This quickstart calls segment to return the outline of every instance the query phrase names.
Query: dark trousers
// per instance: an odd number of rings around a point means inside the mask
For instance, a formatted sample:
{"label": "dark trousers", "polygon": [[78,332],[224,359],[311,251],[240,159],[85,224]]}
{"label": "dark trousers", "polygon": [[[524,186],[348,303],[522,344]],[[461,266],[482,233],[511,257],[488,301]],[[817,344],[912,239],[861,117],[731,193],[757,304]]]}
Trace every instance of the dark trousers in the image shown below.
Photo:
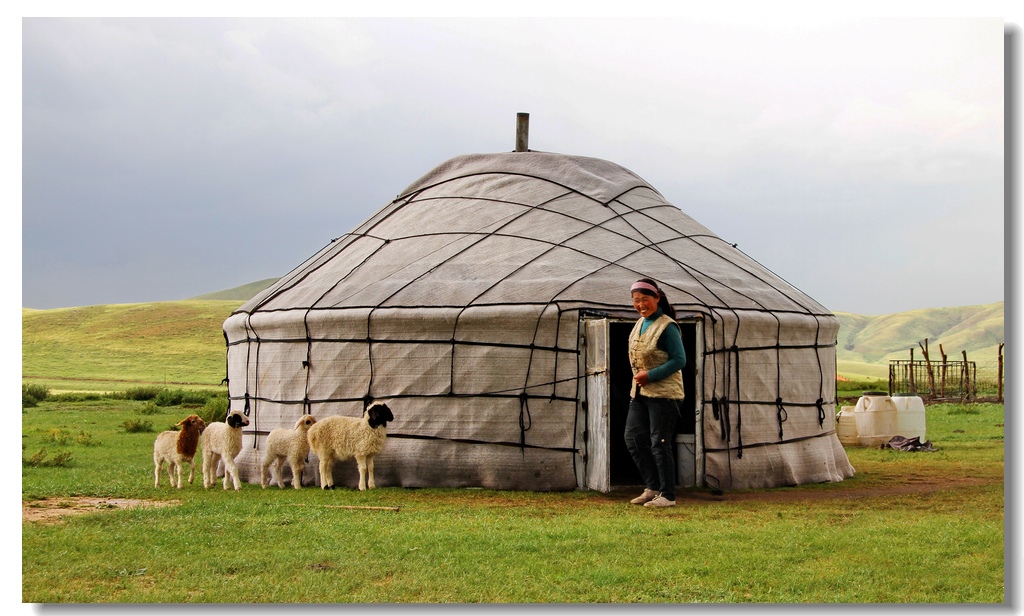
{"label": "dark trousers", "polygon": [[671,399],[649,398],[639,394],[630,401],[624,432],[625,442],[647,488],[658,491],[668,500],[675,500],[676,475],[675,450],[675,428],[679,413],[679,400]]}

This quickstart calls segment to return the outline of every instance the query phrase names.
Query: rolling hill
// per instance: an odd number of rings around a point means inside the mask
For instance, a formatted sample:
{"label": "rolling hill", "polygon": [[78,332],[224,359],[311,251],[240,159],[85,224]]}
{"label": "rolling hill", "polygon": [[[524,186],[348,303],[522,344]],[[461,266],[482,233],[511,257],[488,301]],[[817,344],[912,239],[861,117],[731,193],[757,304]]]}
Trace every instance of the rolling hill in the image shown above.
{"label": "rolling hill", "polygon": [[171,386],[218,386],[225,376],[225,342],[221,326],[224,321],[242,302],[221,300],[188,300],[133,304],[119,304],[43,310],[22,309],[22,378],[25,383],[43,384],[57,390],[113,390],[141,384],[161,384]]}
{"label": "rolling hill", "polygon": [[268,287],[280,278],[269,278],[224,290],[197,296],[189,299],[196,300],[231,300],[241,302],[246,301]]}
{"label": "rolling hill", "polygon": [[923,359],[920,346],[927,339],[930,358],[937,360],[941,358],[940,347],[952,359],[960,359],[965,350],[970,361],[993,363],[997,360],[998,345],[1004,341],[1004,301],[991,304],[918,310],[879,316],[866,316],[840,312],[834,312],[840,322],[837,356],[841,372],[851,372],[859,376],[882,376],[888,373],[876,369],[886,367],[890,359],[910,360],[910,348],[915,349],[914,359]]}

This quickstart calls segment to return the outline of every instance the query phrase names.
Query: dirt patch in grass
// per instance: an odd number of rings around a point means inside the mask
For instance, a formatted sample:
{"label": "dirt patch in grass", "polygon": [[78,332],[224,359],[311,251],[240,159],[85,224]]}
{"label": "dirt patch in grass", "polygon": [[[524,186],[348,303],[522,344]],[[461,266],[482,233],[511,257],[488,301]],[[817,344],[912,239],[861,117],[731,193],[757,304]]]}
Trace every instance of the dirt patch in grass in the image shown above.
{"label": "dirt patch in grass", "polygon": [[179,505],[180,501],[173,500],[167,501],[158,501],[142,499],[133,499],[90,497],[56,497],[22,502],[23,522],[34,522],[53,523],[58,521],[65,516],[130,508],[161,507]]}

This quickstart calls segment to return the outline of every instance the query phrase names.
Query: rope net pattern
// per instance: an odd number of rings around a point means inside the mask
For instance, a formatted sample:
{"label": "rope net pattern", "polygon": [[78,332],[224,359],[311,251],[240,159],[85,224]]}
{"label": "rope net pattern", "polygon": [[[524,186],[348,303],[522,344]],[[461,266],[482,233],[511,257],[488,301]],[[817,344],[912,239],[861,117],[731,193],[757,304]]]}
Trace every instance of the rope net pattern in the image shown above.
{"label": "rope net pattern", "polygon": [[[239,309],[225,323],[230,406],[251,416],[247,444],[237,462],[245,480],[258,480],[261,439],[274,427],[291,427],[301,414],[359,416],[368,399],[387,401],[395,416],[376,466],[377,485],[480,487],[503,489],[560,490],[582,486],[586,460],[586,365],[580,323],[588,314],[635,320],[628,291],[631,282],[645,276],[657,279],[679,314],[698,319],[704,345],[697,358],[703,398],[698,403],[707,486],[734,489],[841,480],[854,472],[835,434],[835,346],[839,323],[828,310],[686,215],[635,174],[605,160],[540,152],[456,156],[426,174],[352,232],[338,238]],[[355,465],[335,472],[337,482],[356,485]]]}

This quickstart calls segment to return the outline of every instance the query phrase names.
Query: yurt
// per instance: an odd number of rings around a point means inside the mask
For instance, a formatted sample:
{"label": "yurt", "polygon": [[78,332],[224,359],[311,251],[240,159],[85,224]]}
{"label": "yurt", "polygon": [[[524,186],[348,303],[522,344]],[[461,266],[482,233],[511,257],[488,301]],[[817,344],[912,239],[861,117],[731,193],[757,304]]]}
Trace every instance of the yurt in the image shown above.
{"label": "yurt", "polygon": [[[486,488],[541,491],[585,489],[604,491],[642,483],[622,440],[631,377],[625,342],[637,317],[628,288],[640,276],[656,279],[676,309],[689,364],[683,374],[687,397],[676,437],[680,486],[726,490],[841,481],[855,473],[835,432],[835,353],[839,322],[827,309],[691,218],[633,172],[603,159],[517,149],[511,152],[457,156],[429,171],[357,228],[340,236],[236,311],[224,322],[230,407],[249,417],[238,465],[244,480],[258,483],[261,452],[270,429],[293,426],[303,414],[360,416],[369,401],[385,401],[395,416],[374,467],[377,486]],[[354,487],[359,479],[354,461],[335,464],[335,483]],[[311,453],[302,482],[318,486],[317,462]]]}

